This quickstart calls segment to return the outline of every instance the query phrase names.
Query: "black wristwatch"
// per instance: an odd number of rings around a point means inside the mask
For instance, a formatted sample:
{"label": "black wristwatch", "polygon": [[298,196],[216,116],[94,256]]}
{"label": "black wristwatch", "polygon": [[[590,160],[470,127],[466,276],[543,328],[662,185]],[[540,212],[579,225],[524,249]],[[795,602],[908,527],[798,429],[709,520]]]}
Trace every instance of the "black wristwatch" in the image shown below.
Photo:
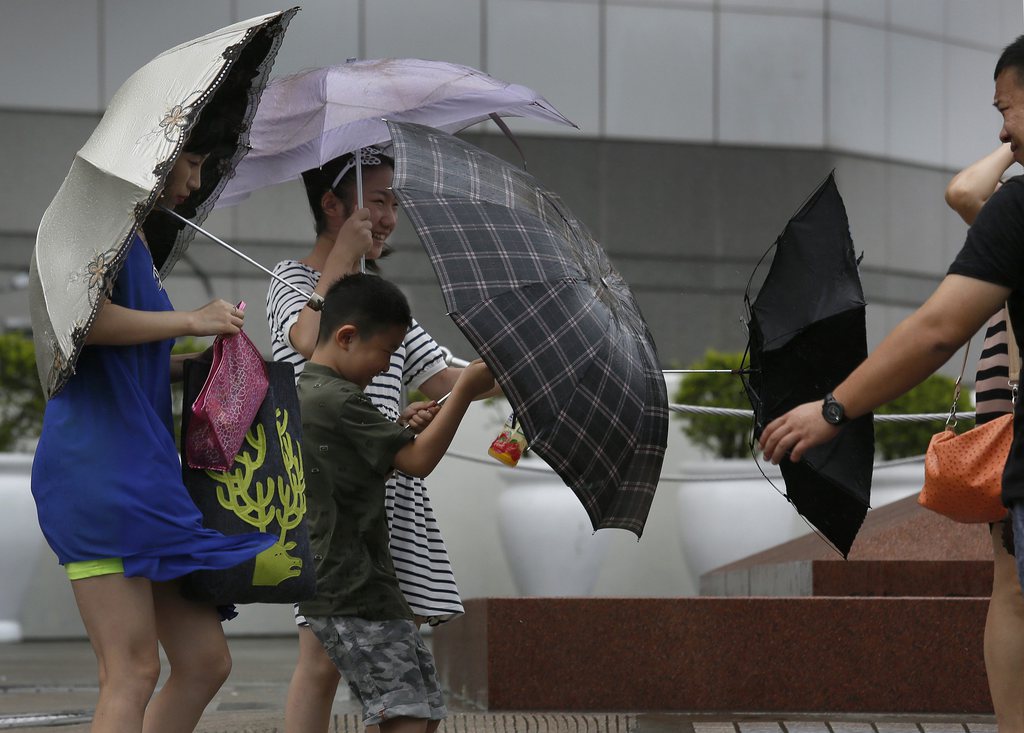
{"label": "black wristwatch", "polygon": [[825,396],[822,408],[822,417],[829,423],[836,426],[844,424],[847,420],[844,406],[836,400],[831,392]]}

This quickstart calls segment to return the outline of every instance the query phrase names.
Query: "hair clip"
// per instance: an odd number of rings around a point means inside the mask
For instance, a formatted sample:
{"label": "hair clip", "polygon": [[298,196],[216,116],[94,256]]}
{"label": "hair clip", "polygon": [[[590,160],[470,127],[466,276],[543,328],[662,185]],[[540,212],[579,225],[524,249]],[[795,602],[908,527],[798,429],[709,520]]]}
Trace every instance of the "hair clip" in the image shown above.
{"label": "hair clip", "polygon": [[[366,166],[373,166],[380,165],[383,161],[379,156],[383,154],[381,149],[376,147],[362,147],[359,151],[361,165]],[[332,191],[347,173],[350,170],[356,165],[356,158],[353,153],[333,181],[330,187]]]}

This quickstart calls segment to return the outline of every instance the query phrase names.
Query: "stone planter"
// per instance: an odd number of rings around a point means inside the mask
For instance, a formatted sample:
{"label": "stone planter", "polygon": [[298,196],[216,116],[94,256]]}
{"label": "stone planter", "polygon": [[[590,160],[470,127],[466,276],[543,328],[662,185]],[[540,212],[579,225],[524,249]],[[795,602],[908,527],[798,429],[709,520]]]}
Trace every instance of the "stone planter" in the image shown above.
{"label": "stone planter", "polygon": [[[721,459],[710,461],[687,462],[682,465],[683,474],[696,480],[682,482],[678,496],[678,512],[682,553],[698,588],[700,577],[711,570],[810,532],[810,528],[786,499],[762,477],[752,459]],[[919,492],[923,483],[923,462],[877,467],[872,477],[871,508],[875,509]],[[785,485],[778,467],[763,463],[761,467],[779,490],[784,491]]]}
{"label": "stone planter", "polygon": [[570,597],[589,596],[596,582],[608,547],[609,533],[594,531],[587,515],[575,494],[549,469],[530,469],[530,463],[544,465],[540,460],[524,460],[517,468],[501,470],[500,474],[507,487],[500,496],[498,520],[500,538],[514,583],[521,596]]}
{"label": "stone planter", "polygon": [[[784,496],[763,477],[752,459],[719,459],[706,461],[686,461],[681,466],[682,475],[695,479],[681,482],[677,506],[681,549],[695,587],[699,587],[700,577],[711,570],[802,535],[810,530]],[[784,491],[784,482],[777,466],[762,463],[762,468],[779,490]]]}
{"label": "stone planter", "polygon": [[29,584],[43,540],[38,524],[35,507],[30,488],[32,454],[0,454],[0,506],[4,507],[0,515],[0,576],[3,580],[3,587],[0,593],[0,642],[18,641],[21,637],[21,626],[18,620],[24,596]]}
{"label": "stone planter", "polygon": [[875,509],[911,495],[918,495],[924,483],[924,465],[923,460],[911,463],[899,464],[888,466],[877,466],[873,472],[871,494],[871,508]]}

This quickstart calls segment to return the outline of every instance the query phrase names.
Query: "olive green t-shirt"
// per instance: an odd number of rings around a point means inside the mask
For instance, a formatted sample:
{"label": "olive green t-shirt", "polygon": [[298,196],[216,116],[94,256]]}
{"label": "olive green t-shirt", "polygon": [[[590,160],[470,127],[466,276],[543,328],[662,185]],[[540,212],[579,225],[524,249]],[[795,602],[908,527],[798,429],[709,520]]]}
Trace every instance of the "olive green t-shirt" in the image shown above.
{"label": "olive green t-shirt", "polygon": [[357,616],[371,621],[414,617],[400,589],[391,559],[385,509],[385,484],[393,468],[394,454],[415,437],[412,431],[387,420],[357,385],[342,378],[327,366],[307,362],[298,382],[302,428],[302,446],[307,502],[307,518],[312,552],[316,565],[317,597],[299,604],[299,611],[306,616]]}

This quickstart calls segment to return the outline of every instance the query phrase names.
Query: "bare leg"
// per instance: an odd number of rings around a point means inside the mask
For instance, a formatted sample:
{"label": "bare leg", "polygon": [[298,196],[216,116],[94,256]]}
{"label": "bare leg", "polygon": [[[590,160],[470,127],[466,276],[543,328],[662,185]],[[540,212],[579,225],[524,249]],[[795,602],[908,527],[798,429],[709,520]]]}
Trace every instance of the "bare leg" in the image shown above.
{"label": "bare leg", "polygon": [[156,626],[150,582],[143,578],[126,578],[120,573],[72,581],[72,587],[81,616],[98,662],[100,692],[91,727],[93,733],[129,733],[142,730],[144,713],[157,682],[160,670]]}
{"label": "bare leg", "polygon": [[338,670],[325,651],[314,633],[307,626],[299,626],[299,656],[289,685],[285,711],[285,733],[326,733],[329,727],[334,698],[341,678]]}
{"label": "bare leg", "polygon": [[[991,533],[994,553],[993,588],[986,621],[984,640],[985,665],[999,733],[1024,733],[1024,603],[1014,557],[1007,553],[1002,543],[1002,523],[996,523]],[[1021,543],[1024,538],[1016,538]]]}
{"label": "bare leg", "polygon": [[144,733],[188,733],[194,730],[207,706],[227,678],[231,668],[231,658],[218,613],[215,607],[190,601],[181,596],[177,581],[153,584],[153,595],[156,611],[158,635],[170,663],[170,676],[147,709],[144,724]]}
{"label": "bare leg", "polygon": [[427,733],[427,729],[429,721],[425,719],[406,717],[400,717],[384,721],[379,725],[380,733]]}

